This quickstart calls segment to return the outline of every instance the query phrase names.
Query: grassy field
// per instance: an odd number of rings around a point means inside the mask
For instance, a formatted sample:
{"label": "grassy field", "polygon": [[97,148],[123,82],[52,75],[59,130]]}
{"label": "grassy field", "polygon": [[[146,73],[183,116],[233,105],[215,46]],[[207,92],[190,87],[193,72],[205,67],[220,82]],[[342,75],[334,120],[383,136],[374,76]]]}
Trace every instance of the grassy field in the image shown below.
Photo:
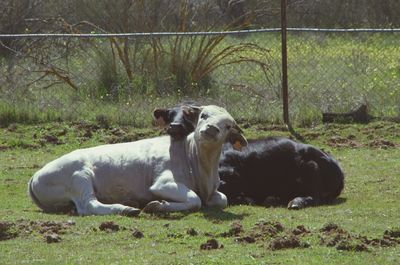
{"label": "grassy field", "polygon": [[[139,139],[160,134],[155,128],[140,129],[101,123],[65,122],[34,125],[11,125],[0,130],[0,264],[353,264],[400,264],[400,214],[398,201],[400,188],[400,124],[376,121],[366,125],[321,125],[311,128],[297,128],[307,141],[329,151],[340,161],[346,176],[345,189],[336,203],[297,211],[290,211],[283,207],[269,208],[258,206],[231,206],[222,211],[207,208],[195,213],[174,213],[157,216],[142,214],[137,218],[114,216],[93,216],[81,217],[72,215],[44,214],[27,197],[27,182],[34,172],[51,160],[77,148]],[[247,138],[259,138],[269,135],[290,136],[281,126],[243,124]],[[212,239],[207,246],[213,250],[202,250],[201,245]],[[388,236],[383,238],[385,231]]]}

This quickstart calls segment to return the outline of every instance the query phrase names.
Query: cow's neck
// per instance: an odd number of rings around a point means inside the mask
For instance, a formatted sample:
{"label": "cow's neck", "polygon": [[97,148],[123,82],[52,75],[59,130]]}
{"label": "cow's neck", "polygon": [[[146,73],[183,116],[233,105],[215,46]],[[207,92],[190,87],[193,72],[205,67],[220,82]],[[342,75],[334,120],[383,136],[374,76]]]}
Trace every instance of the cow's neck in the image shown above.
{"label": "cow's neck", "polygon": [[192,172],[192,176],[195,180],[195,185],[194,190],[200,197],[204,204],[209,200],[210,197],[217,188],[219,184],[218,168],[220,155],[222,146],[213,146],[210,148],[201,145],[194,140],[193,133],[187,137],[187,143],[186,148],[188,152],[189,156],[189,162]]}

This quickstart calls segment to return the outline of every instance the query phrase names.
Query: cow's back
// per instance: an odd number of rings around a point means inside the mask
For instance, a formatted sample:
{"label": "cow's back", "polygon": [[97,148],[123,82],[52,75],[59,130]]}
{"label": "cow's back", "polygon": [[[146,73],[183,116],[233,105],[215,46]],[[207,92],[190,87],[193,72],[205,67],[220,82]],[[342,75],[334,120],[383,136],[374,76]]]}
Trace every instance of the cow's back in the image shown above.
{"label": "cow's back", "polygon": [[[55,204],[53,199],[57,197],[61,204],[68,200],[77,193],[76,188],[79,184],[75,183],[77,178],[81,181],[82,177],[91,182],[96,196],[100,201],[107,203],[113,203],[130,200],[134,200],[138,202],[151,200],[151,195],[148,190],[152,183],[158,168],[168,167],[169,159],[169,137],[159,137],[127,143],[113,144],[81,149],[72,152],[52,161],[35,173],[30,182],[30,188],[33,193],[40,194],[37,199],[45,204],[47,202]],[[52,187],[51,193],[46,191],[48,187]],[[57,186],[62,188],[57,190]]]}

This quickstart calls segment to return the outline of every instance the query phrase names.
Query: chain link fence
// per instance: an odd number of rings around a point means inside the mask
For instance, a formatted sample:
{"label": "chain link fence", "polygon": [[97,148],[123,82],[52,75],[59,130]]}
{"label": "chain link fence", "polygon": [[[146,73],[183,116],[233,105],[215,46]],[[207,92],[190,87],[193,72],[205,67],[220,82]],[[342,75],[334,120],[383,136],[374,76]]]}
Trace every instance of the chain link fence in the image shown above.
{"label": "chain link fence", "polygon": [[[206,33],[154,33],[130,35],[78,35],[48,34],[31,36],[5,35],[0,36],[0,109],[2,125],[14,120],[35,122],[53,120],[101,119],[105,117],[121,124],[132,124],[136,126],[146,126],[150,124],[152,110],[156,107],[172,106],[182,101],[192,100],[207,104],[218,104],[227,108],[238,120],[256,122],[281,122],[282,112],[281,73],[281,44],[279,28],[264,30]],[[366,103],[373,116],[400,117],[400,30],[349,30],[345,31],[306,29],[288,29],[288,60],[289,106],[291,122],[306,125],[320,122],[322,112],[346,112]]]}

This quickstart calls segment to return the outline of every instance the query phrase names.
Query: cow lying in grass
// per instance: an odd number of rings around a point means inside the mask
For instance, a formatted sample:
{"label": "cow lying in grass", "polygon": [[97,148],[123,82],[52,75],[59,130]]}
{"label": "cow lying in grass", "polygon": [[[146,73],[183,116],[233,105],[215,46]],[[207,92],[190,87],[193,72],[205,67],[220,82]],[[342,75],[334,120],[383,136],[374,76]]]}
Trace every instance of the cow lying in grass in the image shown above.
{"label": "cow lying in grass", "polygon": [[132,216],[139,214],[139,207],[143,207],[145,212],[159,212],[193,210],[199,209],[201,205],[223,207],[227,205],[226,196],[217,190],[220,182],[218,171],[219,159],[223,143],[227,141],[245,146],[247,142],[234,120],[225,109],[215,106],[206,106],[199,108],[184,107],[184,111],[188,113],[196,113],[201,116],[196,122],[196,129],[186,137],[172,141],[169,136],[164,136],[127,143],[105,145],[73,151],[47,164],[34,175],[29,182],[29,193],[33,201],[42,209],[47,212],[55,212],[64,211],[74,205],[79,215],[94,215],[117,214]]}
{"label": "cow lying in grass", "polygon": [[[295,142],[289,139],[277,137],[272,137],[261,140],[249,141],[249,145],[240,152],[227,145],[223,147],[219,168],[221,183],[219,190],[227,196],[229,204],[248,203],[262,204],[269,203],[287,204],[289,209],[297,209],[309,206],[329,203],[339,196],[344,186],[344,175],[337,161],[330,155],[310,145]],[[171,137],[179,139],[192,130],[195,126],[199,113],[184,113],[182,105],[169,109],[158,109],[153,113],[156,123],[168,127],[167,132]]]}

